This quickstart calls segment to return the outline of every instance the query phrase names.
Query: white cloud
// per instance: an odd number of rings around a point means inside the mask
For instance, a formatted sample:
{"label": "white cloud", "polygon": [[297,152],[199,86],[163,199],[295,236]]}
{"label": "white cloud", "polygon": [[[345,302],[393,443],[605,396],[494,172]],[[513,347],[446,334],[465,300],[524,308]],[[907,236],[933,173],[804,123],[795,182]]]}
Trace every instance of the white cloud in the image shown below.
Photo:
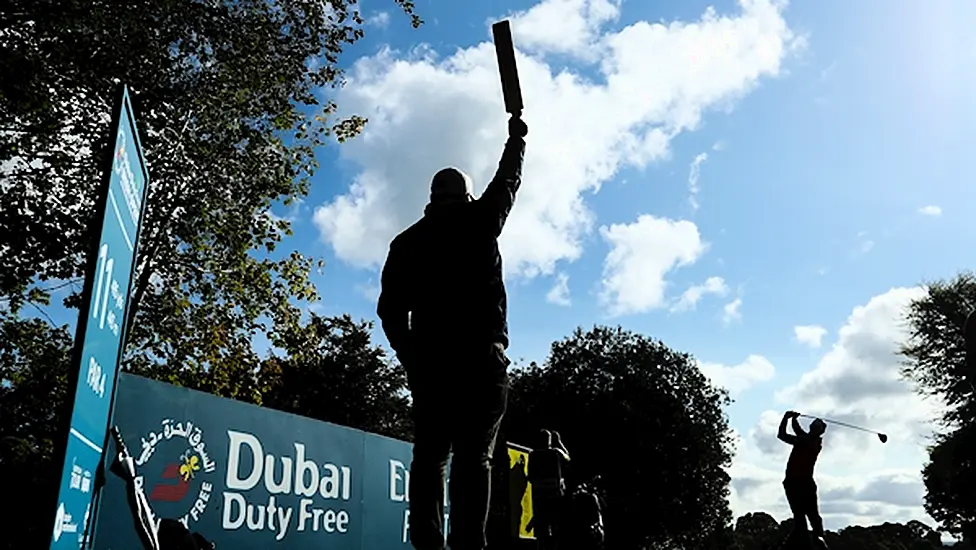
{"label": "white cloud", "polygon": [[697,210],[700,206],[697,198],[700,190],[699,185],[700,171],[700,167],[703,162],[707,160],[708,154],[704,152],[697,155],[692,162],[690,166],[688,181],[689,195],[690,193],[689,201],[693,209]]}
{"label": "white cloud", "polygon": [[362,297],[371,302],[376,302],[378,299],[381,292],[381,288],[377,282],[371,280],[371,281],[366,282],[355,285],[355,289]]}
{"label": "white cloud", "polygon": [[732,396],[739,394],[755,384],[761,382],[771,380],[775,374],[775,368],[769,360],[760,355],[750,355],[742,363],[732,366],[727,366],[719,363],[699,362],[699,368],[711,381],[714,385],[726,388]]}
{"label": "white cloud", "polygon": [[[919,468],[886,466],[883,456],[880,462],[872,462],[880,456],[875,453],[869,458],[837,448],[828,431],[825,447],[816,470],[820,510],[828,529],[835,530],[854,524],[877,525],[886,522],[905,522],[915,519],[934,527],[935,523],[922,506],[924,490],[920,477]],[[789,447],[774,438],[780,415],[767,411],[770,415],[771,445],[775,445],[775,454],[767,454],[760,450],[752,438],[733,433],[737,443],[737,452],[729,471],[731,478],[730,505],[735,516],[761,511],[768,513],[778,520],[788,519],[791,515],[783,493],[782,482]],[[923,460],[923,453],[908,450],[912,459]],[[852,466],[845,470],[835,466],[842,461]]]}
{"label": "white cloud", "polygon": [[691,310],[695,308],[700,300],[706,295],[724,296],[728,293],[729,289],[723,278],[714,276],[708,278],[703,284],[690,286],[672,306],[670,311],[674,312]]}
{"label": "white cloud", "polygon": [[822,338],[826,335],[827,331],[825,328],[815,325],[808,325],[804,326],[794,326],[794,336],[796,341],[812,348],[819,348],[822,344]]}
{"label": "white cloud", "polygon": [[556,277],[555,285],[550,289],[546,295],[547,302],[562,306],[567,306],[571,305],[570,294],[568,284],[568,276],[564,273],[559,273]]}
{"label": "white cloud", "polygon": [[804,374],[796,385],[777,392],[777,401],[839,420],[884,431],[895,437],[920,441],[931,431],[930,423],[938,409],[934,401],[923,401],[917,395],[912,384],[901,377],[898,347],[907,336],[904,314],[911,300],[924,296],[925,290],[920,287],[910,288],[896,288],[872,298],[866,305],[855,308],[838,334],[838,340],[820,360],[816,368]]}
{"label": "white cloud", "polygon": [[941,215],[942,211],[941,207],[934,205],[928,205],[919,209],[919,213],[924,215],[936,217]]}
{"label": "white cloud", "polygon": [[729,473],[733,478],[731,504],[736,515],[763,510],[782,520],[789,516],[780,483],[789,448],[775,438],[784,409],[792,409],[881,431],[889,435],[888,443],[882,445],[875,436],[835,425],[829,425],[816,473],[822,512],[829,527],[834,529],[852,524],[873,525],[886,521],[903,522],[913,519],[935,526],[935,522],[924,511],[920,471],[927,458],[925,446],[929,441],[941,403],[918,396],[910,383],[899,376],[898,344],[906,337],[904,313],[909,301],[925,295],[923,288],[896,288],[872,298],[865,305],[856,307],[838,332],[836,341],[812,370],[803,374],[797,383],[776,393],[776,399],[783,407],[778,411],[765,411],[744,437],[738,435],[738,450]]}
{"label": "white cloud", "polygon": [[735,298],[735,299],[723,305],[722,320],[724,324],[728,325],[736,321],[741,320],[741,313],[740,309],[742,304],[742,298]]}
{"label": "white cloud", "polygon": [[851,253],[851,257],[854,258],[865,255],[873,249],[875,242],[869,237],[867,232],[862,231],[857,234],[858,243],[856,248]]}
{"label": "white cloud", "polygon": [[374,14],[368,18],[367,23],[369,25],[384,29],[388,27],[390,20],[390,13],[385,11],[381,11]]}
{"label": "white cloud", "polygon": [[518,47],[534,53],[544,54],[564,54],[588,61],[597,61],[600,55],[605,53],[606,45],[603,41],[602,26],[619,18],[621,0],[548,0],[537,4],[528,10],[515,13],[510,16],[513,21],[513,40]]}
{"label": "white cloud", "polygon": [[611,316],[616,316],[645,312],[665,306],[666,274],[674,268],[692,264],[705,253],[707,246],[701,239],[697,226],[689,221],[676,221],[644,214],[631,224],[615,224],[609,227],[600,227],[600,233],[612,248],[605,258],[599,300]]}
{"label": "white cloud", "polygon": [[[641,21],[611,32],[602,27],[616,17],[617,4],[603,0],[547,0],[512,19],[529,133],[523,174],[524,182],[501,242],[508,276],[532,277],[556,272],[559,262],[573,262],[581,256],[583,240],[596,224],[585,199],[625,167],[639,167],[667,157],[672,137],[698,128],[705,111],[728,107],[767,78],[778,76],[785,57],[802,42],[793,35],[782,17],[783,1],[742,0],[737,14],[721,16],[709,8],[697,22],[652,23]],[[387,50],[358,60],[348,74],[348,84],[336,93],[341,108],[370,118],[363,134],[337,150],[356,172],[348,189],[317,209],[313,217],[323,239],[341,260],[358,267],[377,268],[392,237],[422,215],[432,174],[446,165],[457,165],[473,176],[479,193],[494,171],[505,137],[505,118],[493,45],[486,41],[441,57],[424,46],[404,55]],[[553,54],[578,54],[587,49],[600,55],[587,70],[597,75],[588,78],[571,68],[558,68],[549,64]],[[652,293],[639,307],[656,304]]]}

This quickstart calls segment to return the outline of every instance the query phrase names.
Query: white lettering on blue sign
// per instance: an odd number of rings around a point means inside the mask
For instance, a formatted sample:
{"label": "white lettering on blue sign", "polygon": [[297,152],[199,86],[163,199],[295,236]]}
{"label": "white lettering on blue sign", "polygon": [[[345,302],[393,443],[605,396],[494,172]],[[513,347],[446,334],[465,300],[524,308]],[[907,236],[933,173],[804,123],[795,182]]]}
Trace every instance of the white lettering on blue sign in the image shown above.
{"label": "white lettering on blue sign", "polygon": [[[294,442],[295,455],[278,457],[265,451],[259,439],[251,433],[228,430],[229,444],[223,504],[222,525],[224,529],[233,530],[244,528],[251,531],[271,531],[279,541],[284,539],[293,525],[291,519],[295,517],[294,530],[301,532],[322,532],[328,534],[343,534],[349,530],[350,513],[340,507],[315,507],[316,498],[328,501],[350,502],[352,495],[352,467],[325,462],[320,463],[307,457],[305,444]],[[258,488],[260,484],[269,495],[264,502],[249,501],[247,493]],[[285,504],[278,499],[286,495],[299,496],[296,518],[295,506]]]}
{"label": "white lettering on blue sign", "polygon": [[390,469],[389,496],[391,501],[398,502],[409,502],[409,492],[410,472],[401,461],[390,459],[389,463]]}
{"label": "white lettering on blue sign", "polygon": [[88,385],[99,398],[103,398],[105,394],[105,387],[107,375],[103,370],[96,360],[94,356],[90,356],[88,364],[87,381]]}
{"label": "white lettering on blue sign", "polygon": [[119,177],[126,205],[134,225],[138,223],[141,206],[141,194],[137,189],[142,186],[137,184],[137,178],[132,169],[126,150],[127,145],[126,140],[126,134],[120,131],[117,144],[113,170]]}

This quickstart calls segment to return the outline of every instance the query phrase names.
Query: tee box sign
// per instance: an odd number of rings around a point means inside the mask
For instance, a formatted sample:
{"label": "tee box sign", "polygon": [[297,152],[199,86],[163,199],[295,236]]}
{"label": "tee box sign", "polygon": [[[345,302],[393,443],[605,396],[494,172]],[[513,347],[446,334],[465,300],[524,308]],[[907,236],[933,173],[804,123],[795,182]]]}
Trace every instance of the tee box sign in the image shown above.
{"label": "tee box sign", "polygon": [[[269,548],[351,550],[410,550],[408,486],[412,447],[409,443],[122,373],[114,419],[136,463],[137,484],[142,487],[157,517],[175,519],[222,547],[243,550],[264,550]],[[95,546],[96,550],[129,550],[140,547],[122,480],[111,474],[102,492]]]}
{"label": "tee box sign", "polygon": [[107,429],[114,401],[119,361],[124,343],[127,306],[149,181],[127,89],[123,86],[119,93],[113,120],[112,153],[98,200],[95,223],[102,225],[89,256],[82,305],[75,338],[75,367],[72,371],[69,388],[73,388],[70,423],[66,438],[64,459],[50,549],[77,549],[82,545],[92,510],[95,476],[107,438]]}

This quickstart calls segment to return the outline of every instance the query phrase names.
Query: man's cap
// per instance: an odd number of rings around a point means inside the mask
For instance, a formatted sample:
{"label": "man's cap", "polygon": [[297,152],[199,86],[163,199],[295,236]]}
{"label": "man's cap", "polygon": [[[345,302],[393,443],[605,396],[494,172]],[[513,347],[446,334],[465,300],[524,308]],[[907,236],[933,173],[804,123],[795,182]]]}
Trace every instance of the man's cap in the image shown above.
{"label": "man's cap", "polygon": [[431,183],[431,188],[430,197],[431,201],[450,200],[464,199],[469,200],[473,199],[473,184],[471,178],[461,170],[453,167],[449,167],[441,170],[436,173]]}

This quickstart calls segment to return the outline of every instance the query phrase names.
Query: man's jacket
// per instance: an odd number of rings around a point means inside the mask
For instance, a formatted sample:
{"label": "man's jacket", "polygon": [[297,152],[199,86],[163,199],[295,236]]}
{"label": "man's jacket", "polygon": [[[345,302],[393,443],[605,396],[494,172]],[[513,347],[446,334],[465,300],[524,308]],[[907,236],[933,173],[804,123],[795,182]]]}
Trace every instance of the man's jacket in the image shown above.
{"label": "man's jacket", "polygon": [[520,184],[525,142],[521,138],[509,137],[496,173],[480,198],[470,202],[432,203],[427,206],[423,218],[405,230],[392,241],[383,271],[377,312],[391,346],[399,356],[429,350],[431,346],[463,348],[482,345],[487,351],[492,343],[508,346],[507,297],[502,277],[502,262],[497,240],[506,222]]}

